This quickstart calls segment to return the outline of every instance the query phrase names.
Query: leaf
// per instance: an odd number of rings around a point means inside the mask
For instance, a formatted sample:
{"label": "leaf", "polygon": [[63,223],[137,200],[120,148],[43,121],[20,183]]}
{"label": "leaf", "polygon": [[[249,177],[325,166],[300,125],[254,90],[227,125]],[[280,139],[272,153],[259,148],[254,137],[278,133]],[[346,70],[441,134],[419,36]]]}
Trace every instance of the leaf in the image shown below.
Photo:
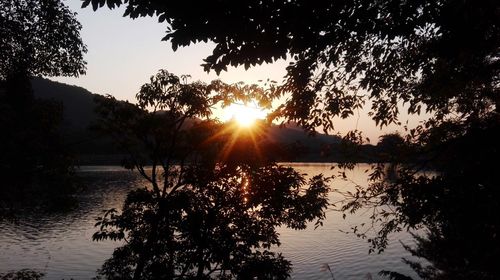
{"label": "leaf", "polygon": [[91,2],[91,0],[84,0],[81,6],[81,8],[86,8]]}

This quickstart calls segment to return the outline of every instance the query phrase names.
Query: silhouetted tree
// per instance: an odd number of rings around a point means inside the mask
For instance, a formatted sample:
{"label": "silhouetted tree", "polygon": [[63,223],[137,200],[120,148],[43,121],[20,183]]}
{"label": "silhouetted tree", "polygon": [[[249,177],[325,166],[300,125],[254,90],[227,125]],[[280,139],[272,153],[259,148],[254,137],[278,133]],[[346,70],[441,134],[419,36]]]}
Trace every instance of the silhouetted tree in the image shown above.
{"label": "silhouetted tree", "polygon": [[392,155],[397,155],[401,153],[404,149],[406,145],[405,140],[399,133],[393,133],[389,134],[385,134],[379,137],[380,140],[377,144],[378,149],[389,157]]}
{"label": "silhouetted tree", "polygon": [[94,9],[105,4],[112,8],[121,4],[126,4],[125,15],[134,18],[145,16],[158,16],[159,21],[168,23],[167,34],[163,40],[171,40],[173,49],[202,41],[212,40],[216,45],[212,55],[206,58],[204,66],[206,70],[223,71],[229,66],[243,65],[247,67],[288,57],[293,61],[287,69],[287,79],[276,94],[290,93],[290,100],[279,110],[282,114],[306,127],[315,127],[322,123],[327,129],[331,127],[330,119],[334,116],[349,116],[362,105],[362,97],[367,93],[372,101],[373,117],[381,125],[397,122],[399,110],[398,102],[408,103],[410,113],[420,112],[424,103],[426,111],[439,112],[442,117],[452,110],[468,115],[488,111],[488,105],[500,101],[494,91],[498,81],[498,3],[494,0],[457,2],[449,0],[433,1],[313,1],[206,1],[194,4],[188,1],[178,2],[127,0],[82,0],[84,7],[91,3]]}
{"label": "silhouetted tree", "polygon": [[0,279],[3,280],[38,280],[43,278],[44,274],[40,272],[32,270],[24,269],[22,270],[5,273],[0,274]]}
{"label": "silhouetted tree", "polygon": [[18,76],[22,74],[27,77],[40,75],[55,76],[77,76],[84,73],[85,65],[83,58],[86,48],[81,39],[79,34],[81,27],[73,12],[59,0],[43,0],[39,1],[31,0],[5,0],[0,3],[0,62],[0,80],[8,80],[11,75]]}
{"label": "silhouetted tree", "polygon": [[269,250],[280,244],[276,227],[283,226],[304,230],[307,222],[315,220],[317,225],[321,224],[327,204],[327,180],[320,175],[307,180],[292,168],[277,165],[272,162],[272,150],[268,150],[261,129],[266,129],[264,122],[252,128],[240,128],[233,123],[221,124],[211,119],[211,110],[216,104],[249,98],[261,90],[255,86],[226,85],[217,80],[209,84],[184,82],[181,78],[162,70],[140,89],[137,95],[138,105],[117,101],[111,97],[100,101],[99,109],[102,118],[97,127],[114,138],[118,146],[128,153],[129,157],[123,165],[136,170],[148,181],[148,186],[129,193],[121,212],[111,209],[96,223],[101,229],[93,235],[94,240],[108,239],[125,241],[125,245],[118,247],[98,272],[108,279],[235,279],[286,279],[290,273],[291,263],[278,254]]}
{"label": "silhouetted tree", "polygon": [[32,196],[36,201],[45,196],[59,196],[67,192],[68,179],[67,175],[71,172],[70,158],[62,144],[58,126],[62,117],[62,106],[56,102],[36,100],[33,96],[30,80],[35,75],[70,75],[77,76],[84,73],[85,67],[83,55],[86,51],[79,34],[81,27],[74,15],[60,0],[27,1],[15,0],[0,1],[0,130],[3,134],[0,138],[0,174],[2,178],[2,185],[0,189],[0,209],[19,198]]}
{"label": "silhouetted tree", "polygon": [[[274,88],[274,96],[285,96],[287,101],[274,112],[311,130],[321,125],[326,129],[333,128],[332,117],[349,117],[368,100],[371,104],[371,116],[379,126],[397,123],[401,105],[406,103],[409,114],[429,113],[430,119],[408,133],[407,140],[422,153],[418,165],[399,165],[397,181],[387,179],[379,165],[372,174],[370,186],[361,188],[343,209],[354,211],[362,207],[374,207],[382,212],[372,217],[382,223],[379,235],[371,240],[374,247],[384,249],[388,233],[406,228],[428,227],[440,237],[429,235],[430,240],[447,240],[446,246],[425,251],[429,246],[420,246],[416,250],[433,261],[447,259],[437,263],[437,274],[425,277],[462,279],[477,278],[498,279],[497,267],[487,260],[499,259],[498,181],[492,163],[498,159],[497,133],[500,120],[499,72],[500,68],[500,22],[498,1],[453,1],[449,0],[427,1],[206,1],[202,3],[129,0],[83,0],[83,6],[92,3],[94,10],[107,3],[110,8],[125,3],[125,17],[155,16],[169,24],[165,40],[170,40],[174,49],[201,41],[212,40],[216,45],[214,51],[205,61],[205,69],[220,72],[230,66],[243,65],[247,67],[287,57],[291,58],[285,81]],[[350,143],[361,143],[363,138],[355,131],[346,135]],[[436,169],[436,176],[425,176],[420,171],[426,168]]]}

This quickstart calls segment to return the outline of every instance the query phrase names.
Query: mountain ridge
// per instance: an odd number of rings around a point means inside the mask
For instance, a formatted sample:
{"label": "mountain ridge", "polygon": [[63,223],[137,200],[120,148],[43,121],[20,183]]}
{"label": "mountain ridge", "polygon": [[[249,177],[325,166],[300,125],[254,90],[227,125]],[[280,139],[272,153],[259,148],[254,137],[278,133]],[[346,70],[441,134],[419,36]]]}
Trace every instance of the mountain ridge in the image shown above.
{"label": "mountain ridge", "polygon": [[[51,99],[62,103],[63,107],[63,125],[62,129],[67,135],[69,141],[80,144],[73,145],[75,152],[81,157],[109,155],[114,155],[119,153],[114,147],[109,139],[96,139],[88,129],[91,124],[98,119],[95,111],[96,105],[94,99],[102,95],[93,93],[83,87],[57,82],[45,78],[37,77],[32,79],[32,85],[34,96],[41,99]],[[326,147],[340,143],[341,137],[317,133],[313,136],[292,123],[287,126],[273,125],[268,129],[268,138],[278,143],[300,147],[302,154],[297,156],[295,160],[320,161],[322,157],[326,160],[327,158],[324,151]]]}

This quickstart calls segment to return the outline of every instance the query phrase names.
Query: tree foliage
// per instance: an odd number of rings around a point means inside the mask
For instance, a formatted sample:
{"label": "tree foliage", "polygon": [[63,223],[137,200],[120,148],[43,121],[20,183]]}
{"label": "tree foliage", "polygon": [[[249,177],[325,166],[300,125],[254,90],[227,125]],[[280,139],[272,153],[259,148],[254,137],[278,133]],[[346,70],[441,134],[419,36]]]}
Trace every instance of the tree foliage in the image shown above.
{"label": "tree foliage", "polygon": [[24,269],[22,270],[9,272],[0,274],[0,279],[5,280],[38,280],[43,278],[44,274],[40,272],[32,270]]}
{"label": "tree foliage", "polygon": [[[347,195],[350,199],[347,204],[341,205],[344,211],[355,211],[361,208],[369,207],[373,209],[372,219],[380,225],[376,237],[371,237],[365,232],[359,230],[358,235],[369,240],[373,248],[384,249],[387,244],[389,233],[411,229],[420,229],[422,236],[415,235],[415,245],[404,245],[416,257],[425,258],[428,262],[423,264],[410,260],[404,260],[424,279],[495,279],[499,277],[494,261],[500,257],[500,244],[497,237],[500,223],[496,213],[500,210],[498,180],[495,175],[496,166],[492,163],[498,159],[498,119],[485,119],[474,123],[460,124],[449,122],[445,126],[435,127],[423,132],[419,139],[427,139],[424,145],[418,146],[407,140],[405,144],[412,145],[412,149],[391,155],[391,165],[379,164],[370,175],[371,186],[358,186],[356,192]],[[450,136],[446,136],[452,131],[457,134]]]}
{"label": "tree foliage", "polygon": [[[500,8],[497,0],[385,1],[206,1],[202,3],[129,0],[84,0],[83,6],[92,3],[94,10],[107,3],[110,8],[122,4],[126,4],[125,15],[134,18],[142,16],[158,16],[159,21],[169,23],[165,40],[171,41],[174,49],[201,41],[212,41],[217,45],[205,62],[205,69],[220,72],[230,66],[243,65],[247,67],[284,58],[291,59],[284,82],[273,89],[274,97],[285,96],[286,102],[277,109],[275,115],[297,122],[307,129],[323,126],[327,130],[333,128],[333,117],[349,117],[366,102],[371,106],[370,115],[378,125],[398,124],[401,105],[405,104],[409,114],[428,113],[430,117],[424,124],[407,131],[407,144],[417,150],[418,165],[396,155],[390,160],[402,163],[397,170],[398,175],[388,179],[381,164],[371,174],[371,184],[356,191],[343,209],[352,212],[362,207],[374,207],[373,220],[383,223],[377,237],[371,239],[373,247],[384,249],[389,232],[425,226],[433,232],[428,236],[431,243],[419,242],[414,252],[431,260],[438,268],[435,274],[421,274],[423,278],[455,279],[481,278],[498,279],[496,266],[487,260],[498,259],[498,187],[499,183],[491,163],[498,159],[498,125],[500,121],[499,75],[500,65]],[[355,131],[346,135],[350,143],[361,142],[362,137]],[[433,177],[420,172],[430,168],[437,171]]]}
{"label": "tree foliage", "polygon": [[126,4],[125,15],[134,18],[145,16],[157,16],[160,22],[166,21],[169,25],[164,39],[172,42],[173,49],[202,41],[213,41],[216,45],[211,55],[205,59],[204,69],[219,72],[230,66],[242,65],[246,67],[291,57],[285,83],[276,91],[277,95],[290,94],[288,102],[280,108],[279,113],[309,128],[321,125],[331,129],[333,116],[348,117],[363,104],[363,96],[367,95],[371,100],[372,116],[381,126],[397,122],[399,111],[398,102],[409,103],[409,113],[418,113],[422,110],[440,113],[441,117],[452,111],[465,116],[479,115],[490,109],[490,105],[498,102],[499,38],[498,3],[492,0],[478,1],[335,1],[205,1],[201,3],[128,0],[84,0],[83,7],[92,3],[94,10],[107,3],[110,8]]}
{"label": "tree foliage", "polygon": [[93,235],[95,240],[109,239],[126,241],[124,245],[116,249],[100,270],[100,274],[109,279],[246,279],[284,279],[290,274],[291,264],[281,255],[271,251],[272,247],[280,245],[277,230],[280,225],[303,230],[311,220],[321,225],[327,205],[327,179],[319,175],[307,180],[292,168],[277,165],[271,160],[272,150],[266,149],[266,140],[260,130],[266,128],[264,123],[251,129],[238,127],[233,123],[221,124],[211,118],[211,110],[216,104],[249,98],[259,88],[225,84],[217,80],[207,85],[199,82],[188,83],[181,78],[162,70],[140,89],[137,105],[117,101],[111,97],[100,101],[101,120],[97,128],[111,136],[129,156],[123,166],[138,170],[149,184],[128,194],[121,213],[111,208],[96,224],[100,230]]}
{"label": "tree foliage", "polygon": [[10,75],[25,74],[29,76],[45,75],[52,76],[77,76],[85,73],[85,63],[82,56],[87,50],[80,37],[81,24],[75,19],[75,14],[59,0],[44,0],[40,1],[32,0],[25,1],[17,0],[4,0],[0,4],[0,79],[4,80]]}
{"label": "tree foliage", "polygon": [[85,65],[83,54],[87,51],[79,35],[81,27],[74,15],[60,0],[6,0],[0,2],[0,130],[2,134],[0,138],[0,174],[3,181],[0,191],[0,218],[6,208],[13,208],[13,204],[28,198],[30,206],[39,205],[43,198],[57,198],[55,204],[64,204],[69,200],[60,198],[70,192],[69,179],[72,172],[71,158],[60,134],[59,125],[62,119],[62,106],[56,102],[36,100],[33,96],[30,79],[36,75],[58,75],[77,76],[84,73]]}

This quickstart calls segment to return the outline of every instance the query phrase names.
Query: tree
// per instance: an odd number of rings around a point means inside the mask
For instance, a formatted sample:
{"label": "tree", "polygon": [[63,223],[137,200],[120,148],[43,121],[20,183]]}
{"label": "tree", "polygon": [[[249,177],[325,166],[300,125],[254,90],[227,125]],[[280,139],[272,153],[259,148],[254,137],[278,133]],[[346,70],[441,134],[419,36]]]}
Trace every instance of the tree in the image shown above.
{"label": "tree", "polygon": [[85,73],[85,63],[82,58],[86,48],[80,37],[81,24],[75,19],[75,14],[59,0],[46,0],[40,1],[30,0],[26,1],[14,0],[5,0],[0,3],[0,62],[0,80],[5,80],[11,75],[25,74],[30,77],[39,75],[58,76],[77,76]]}
{"label": "tree", "polygon": [[[493,266],[468,249],[474,248],[472,240],[481,240],[482,255],[492,260],[498,256],[498,224],[497,213],[498,181],[491,175],[496,171],[485,159],[497,160],[498,140],[494,133],[498,130],[499,116],[498,80],[499,60],[498,4],[494,1],[358,1],[333,2],[329,1],[249,1],[214,1],[194,4],[187,2],[177,3],[161,1],[115,0],[85,0],[84,4],[92,3],[95,8],[106,3],[111,7],[121,3],[127,3],[126,14],[135,17],[155,14],[170,24],[171,31],[165,38],[172,41],[175,48],[202,40],[212,40],[217,44],[213,55],[207,58],[206,68],[220,71],[229,65],[251,65],[291,56],[294,62],[288,69],[287,80],[274,91],[274,96],[288,95],[289,99],[275,114],[298,122],[308,130],[322,124],[326,130],[332,127],[332,117],[347,117],[363,104],[365,92],[372,104],[372,116],[381,126],[398,122],[399,102],[408,103],[410,114],[426,110],[434,117],[424,125],[410,132],[409,139],[419,145],[425,156],[427,165],[439,171],[439,175],[431,178],[420,176],[415,167],[407,165],[401,168],[398,182],[385,182],[382,171],[373,174],[374,183],[367,191],[363,190],[346,209],[368,204],[396,206],[396,211],[390,214],[381,236],[405,226],[412,227],[424,225],[439,233],[439,238],[430,235],[431,240],[443,239],[461,249],[459,254],[449,254],[451,262],[447,267],[457,267],[464,271],[477,270],[485,277],[495,277]],[[475,194],[473,203],[464,208],[471,194]],[[457,217],[470,217],[466,224]],[[383,242],[374,244],[383,246]]]}
{"label": "tree", "polygon": [[498,2],[491,0],[458,2],[449,0],[433,1],[305,1],[206,1],[202,3],[129,0],[82,0],[84,6],[91,4],[96,9],[106,4],[111,8],[125,3],[125,15],[134,18],[144,16],[158,16],[159,21],[168,23],[167,35],[162,39],[171,41],[173,49],[202,41],[213,41],[216,45],[211,55],[205,59],[204,69],[219,72],[230,66],[243,65],[247,67],[288,57],[293,60],[287,70],[286,82],[277,89],[276,95],[288,94],[289,99],[277,112],[309,129],[321,125],[327,129],[332,128],[332,116],[347,117],[362,105],[366,94],[371,101],[373,118],[381,125],[396,123],[399,112],[398,101],[409,104],[409,113],[418,113],[422,110],[435,113],[440,120],[452,112],[464,118],[479,116],[492,110],[498,102],[498,74],[500,61],[498,57],[499,31]]}
{"label": "tree", "polygon": [[9,272],[4,274],[5,273],[0,274],[0,279],[5,280],[24,280],[22,279],[37,280],[41,279],[44,275],[44,273],[32,270],[23,269],[23,270]]}
{"label": "tree", "polygon": [[99,272],[108,279],[235,279],[286,279],[292,266],[283,256],[270,251],[271,247],[279,245],[278,226],[286,226],[298,229],[306,228],[306,222],[315,221],[319,225],[324,218],[328,192],[327,179],[319,175],[307,180],[292,168],[276,165],[272,160],[272,150],[266,149],[266,140],[261,130],[267,126],[263,123],[252,129],[238,127],[233,123],[221,124],[211,118],[211,109],[218,104],[251,98],[262,91],[256,86],[230,85],[215,81],[207,85],[199,82],[192,83],[162,70],[143,86],[137,95],[138,105],[116,101],[112,96],[100,101],[99,111],[102,117],[97,128],[115,139],[118,146],[130,155],[124,166],[138,171],[148,181],[148,186],[129,192],[121,213],[112,208],[98,220],[99,231],[94,234],[94,240],[108,239],[125,241],[125,245],[115,249],[112,257],[107,260]]}
{"label": "tree", "polygon": [[[30,79],[38,75],[54,76],[59,75],[68,75],[77,76],[85,73],[85,63],[82,55],[87,51],[79,35],[81,27],[74,15],[60,0],[6,0],[0,2],[0,128],[3,136],[0,140],[0,172],[3,182],[0,191],[0,218],[3,213],[3,208],[10,208],[15,201],[32,196],[37,203],[42,197],[58,197],[69,192],[69,177],[72,167],[70,157],[59,132],[59,124],[62,118],[62,106],[54,102],[37,100],[33,97]],[[57,204],[68,200],[64,199],[57,202]]]}
{"label": "tree", "polygon": [[[383,211],[373,219],[381,219],[383,224],[378,236],[372,239],[374,247],[384,249],[388,233],[405,228],[428,227],[433,233],[428,240],[447,240],[447,246],[428,252],[423,245],[417,251],[434,261],[433,253],[447,252],[446,267],[436,262],[438,274],[426,278],[450,277],[466,279],[472,277],[467,271],[476,271],[475,278],[497,279],[496,267],[482,258],[498,259],[498,205],[498,181],[487,159],[498,160],[498,141],[495,133],[500,122],[499,66],[500,22],[498,1],[478,1],[300,1],[205,1],[201,3],[128,0],[83,0],[83,7],[92,3],[94,10],[106,4],[111,8],[121,4],[126,4],[125,17],[155,16],[169,24],[165,40],[170,40],[174,49],[201,41],[212,40],[216,45],[214,51],[205,61],[204,69],[219,72],[230,66],[243,65],[247,67],[288,57],[292,60],[283,83],[274,88],[274,96],[285,96],[288,100],[276,110],[275,117],[282,116],[311,130],[321,125],[326,130],[333,128],[332,118],[350,116],[368,100],[371,104],[371,117],[381,126],[397,123],[401,104],[406,104],[410,114],[418,114],[425,110],[432,117],[422,125],[407,132],[407,141],[420,152],[418,163],[408,164],[407,159],[401,158],[398,180],[386,180],[381,165],[373,171],[371,185],[361,189],[343,209],[355,211],[361,207],[373,206]],[[419,171],[426,168],[436,169],[436,176],[424,176]],[[362,142],[360,135],[355,132],[346,135],[352,142]],[[481,255],[473,251],[474,246],[484,249]],[[470,217],[465,223],[460,217]],[[386,205],[394,209],[388,213]]]}

